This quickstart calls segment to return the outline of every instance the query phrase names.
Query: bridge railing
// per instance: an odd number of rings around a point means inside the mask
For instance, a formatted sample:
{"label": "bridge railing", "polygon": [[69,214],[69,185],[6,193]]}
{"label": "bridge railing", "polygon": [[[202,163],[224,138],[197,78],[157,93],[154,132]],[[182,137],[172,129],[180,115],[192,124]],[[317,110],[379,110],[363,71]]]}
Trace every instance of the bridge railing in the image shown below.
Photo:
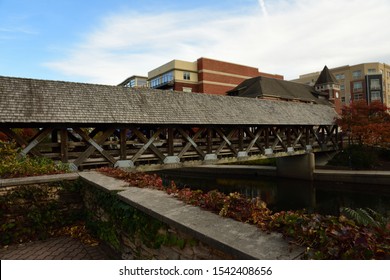
{"label": "bridge railing", "polygon": [[69,164],[75,169],[101,165],[135,167],[147,164],[178,164],[189,161],[212,162],[219,162],[227,159],[234,160],[251,159],[265,157],[279,157],[312,152],[334,150],[338,149],[338,130],[336,125],[322,126],[284,126],[280,125],[272,126],[206,126],[202,127],[149,125],[137,126],[103,126],[87,127],[71,125],[73,126],[51,126],[35,130],[36,134],[30,141],[26,141],[9,127],[0,127],[0,131],[16,142],[22,147],[21,156],[29,154],[46,157]]}

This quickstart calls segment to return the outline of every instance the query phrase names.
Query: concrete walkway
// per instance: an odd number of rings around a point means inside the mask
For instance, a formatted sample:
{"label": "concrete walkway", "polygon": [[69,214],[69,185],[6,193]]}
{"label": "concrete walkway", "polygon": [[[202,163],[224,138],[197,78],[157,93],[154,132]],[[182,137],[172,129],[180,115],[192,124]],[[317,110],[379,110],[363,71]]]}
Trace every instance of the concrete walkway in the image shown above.
{"label": "concrete walkway", "polygon": [[3,260],[107,260],[111,259],[101,246],[89,246],[84,244],[78,240],[68,237],[55,237],[57,238],[52,238],[42,241],[38,241],[16,245],[12,245],[5,248],[0,248],[0,259]]}

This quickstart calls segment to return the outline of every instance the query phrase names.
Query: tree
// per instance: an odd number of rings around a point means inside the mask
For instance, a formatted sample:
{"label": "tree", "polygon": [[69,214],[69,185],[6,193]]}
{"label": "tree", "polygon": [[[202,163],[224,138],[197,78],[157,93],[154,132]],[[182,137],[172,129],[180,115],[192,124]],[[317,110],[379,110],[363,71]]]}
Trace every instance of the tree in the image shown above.
{"label": "tree", "polygon": [[364,101],[356,101],[347,106],[343,106],[341,117],[338,121],[338,124],[344,133],[348,133],[352,141],[356,141],[361,145],[390,147],[390,116],[388,112],[388,108],[380,102],[373,102],[368,104]]}

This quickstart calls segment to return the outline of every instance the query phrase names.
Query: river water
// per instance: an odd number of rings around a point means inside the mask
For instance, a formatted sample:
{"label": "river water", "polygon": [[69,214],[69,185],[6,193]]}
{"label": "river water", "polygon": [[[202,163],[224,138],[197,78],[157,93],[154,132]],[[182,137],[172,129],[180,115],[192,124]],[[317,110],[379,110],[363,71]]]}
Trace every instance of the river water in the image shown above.
{"label": "river water", "polygon": [[158,174],[162,177],[164,184],[168,185],[172,179],[178,187],[189,187],[195,190],[200,189],[206,192],[212,190],[216,189],[227,194],[233,192],[238,192],[248,197],[259,197],[266,202],[269,208],[274,211],[306,209],[309,212],[317,212],[323,214],[327,214],[338,215],[341,207],[360,208],[364,208],[368,207],[387,216],[390,216],[390,186],[376,185],[351,184],[328,182],[315,182],[254,175],[238,175],[226,173],[227,174],[207,174],[187,169],[176,169],[159,171]]}

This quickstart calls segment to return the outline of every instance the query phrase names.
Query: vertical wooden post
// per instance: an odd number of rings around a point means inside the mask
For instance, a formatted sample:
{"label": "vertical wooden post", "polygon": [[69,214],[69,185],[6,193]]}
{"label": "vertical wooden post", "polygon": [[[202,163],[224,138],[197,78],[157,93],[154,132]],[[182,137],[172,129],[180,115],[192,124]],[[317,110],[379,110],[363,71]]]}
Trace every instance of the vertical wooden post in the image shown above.
{"label": "vertical wooden post", "polygon": [[304,144],[309,145],[310,145],[310,129],[311,128],[307,127],[304,129],[306,130],[305,133],[305,141],[306,143]]}
{"label": "vertical wooden post", "polygon": [[[58,144],[58,129],[53,129],[51,133],[51,143],[54,144]],[[54,146],[52,146],[51,149],[53,153],[60,153],[60,147]]]}
{"label": "vertical wooden post", "polygon": [[291,147],[291,130],[288,126],[285,130],[287,143],[287,147]]}
{"label": "vertical wooden post", "polygon": [[265,133],[264,136],[265,144],[265,148],[269,148],[269,128],[267,127],[264,128]]}
{"label": "vertical wooden post", "polygon": [[212,130],[211,128],[207,128],[207,154],[211,154],[212,152]]}
{"label": "vertical wooden post", "polygon": [[239,128],[238,133],[239,134],[238,137],[239,137],[238,141],[239,143],[238,142],[239,146],[239,151],[243,151],[243,141],[244,133],[243,128]]}
{"label": "vertical wooden post", "polygon": [[124,128],[120,130],[120,160],[126,160],[127,157],[126,144],[127,133],[128,129]]}
{"label": "vertical wooden post", "polygon": [[61,161],[64,163],[68,163],[68,132],[66,128],[62,128],[60,133],[61,151]]}
{"label": "vertical wooden post", "polygon": [[168,136],[167,140],[168,144],[168,156],[173,156],[174,154],[174,135],[173,128],[168,128]]}

